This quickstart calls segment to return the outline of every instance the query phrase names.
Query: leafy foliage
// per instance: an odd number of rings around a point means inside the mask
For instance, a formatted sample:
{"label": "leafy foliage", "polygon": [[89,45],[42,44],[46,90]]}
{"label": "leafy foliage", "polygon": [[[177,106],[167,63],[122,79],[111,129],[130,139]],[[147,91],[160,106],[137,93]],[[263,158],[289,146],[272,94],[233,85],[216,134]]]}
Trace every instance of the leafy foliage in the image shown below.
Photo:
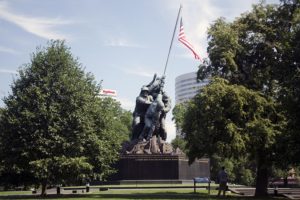
{"label": "leafy foliage", "polygon": [[[279,117],[276,112],[274,102],[266,99],[258,93],[249,90],[242,86],[232,85],[228,85],[228,82],[222,79],[216,79],[202,90],[200,94],[195,97],[188,108],[185,117],[183,128],[187,135],[188,144],[190,148],[189,155],[190,159],[200,158],[206,155],[212,155],[217,152],[219,155],[239,157],[241,153],[249,152],[250,148],[254,152],[260,149],[269,148],[274,142],[275,136],[279,134],[280,127],[278,123]],[[206,149],[205,151],[199,151],[201,150]]]}
{"label": "leafy foliage", "polygon": [[1,116],[1,159],[5,168],[5,176],[13,175],[19,177],[19,183],[34,182],[45,184],[68,184],[92,178],[103,179],[115,171],[111,166],[117,160],[121,142],[128,136],[130,124],[127,111],[124,111],[116,101],[111,99],[100,99],[97,95],[100,89],[100,85],[96,83],[92,75],[83,71],[81,66],[62,41],[51,41],[46,48],[37,48],[37,52],[32,55],[31,62],[25,65],[19,72],[20,76],[12,85],[12,93],[4,99],[6,105]]}
{"label": "leafy foliage", "polygon": [[183,121],[184,121],[184,115],[187,109],[188,104],[186,102],[184,103],[176,104],[172,111],[173,116],[172,120],[174,120],[176,125],[177,130],[178,129],[181,129]]}
{"label": "leafy foliage", "polygon": [[176,136],[171,142],[172,145],[174,149],[178,148],[184,152],[186,152],[186,142],[182,136]]}
{"label": "leafy foliage", "polygon": [[274,146],[285,124],[283,116],[278,112],[276,103],[271,99],[265,98],[261,93],[250,90],[242,86],[234,85],[230,85],[225,79],[215,78],[208,86],[204,87],[201,91],[191,102],[185,115],[183,126],[183,130],[186,134],[188,154],[190,161],[205,156],[211,157],[215,155],[225,158],[231,158],[234,160],[244,159],[246,155],[256,161],[258,168],[266,169],[271,164]]}
{"label": "leafy foliage", "polygon": [[[246,185],[253,185],[255,180],[255,170],[253,162],[249,162],[246,155],[242,156],[240,155],[238,159],[231,158],[218,156],[217,154],[214,154],[210,157],[211,179],[217,181],[218,173],[222,166],[225,166],[227,173],[228,173],[230,182],[235,183]],[[182,126],[184,122],[186,112],[188,108],[188,102],[179,104],[175,105],[173,112],[173,120],[175,120],[176,128],[181,132],[181,136],[177,136],[173,139],[171,143],[174,148],[178,147],[186,153],[189,149],[186,147],[187,143],[185,135],[182,131]]]}
{"label": "leafy foliage", "polygon": [[234,183],[250,186],[253,186],[255,182],[255,162],[251,162],[247,157],[247,155],[240,155],[240,158],[236,159],[235,159],[231,157],[225,157],[219,156],[215,154],[210,157],[211,177],[211,179],[214,180],[218,181],[218,173],[220,169],[224,166],[228,175],[229,182]]}
{"label": "leafy foliage", "polygon": [[[198,77],[200,79],[217,76],[227,79],[232,84],[238,84],[262,93],[268,99],[272,99],[279,106],[287,121],[287,126],[285,126],[284,134],[278,135],[276,148],[273,152],[275,157],[272,162],[282,169],[287,170],[290,164],[299,165],[299,127],[300,121],[299,98],[300,86],[299,82],[300,78],[299,69],[300,37],[300,1],[296,1],[282,0],[280,5],[265,5],[262,3],[253,6],[252,12],[245,13],[232,22],[226,22],[224,18],[219,19],[208,29],[208,37],[209,41],[208,52],[210,60],[199,66]],[[269,123],[268,119],[265,123],[261,123],[254,121],[248,125],[248,130],[254,132],[261,134],[271,135],[271,130],[264,126]],[[254,144],[263,144],[262,138],[256,138]],[[271,158],[263,158],[269,160]]]}

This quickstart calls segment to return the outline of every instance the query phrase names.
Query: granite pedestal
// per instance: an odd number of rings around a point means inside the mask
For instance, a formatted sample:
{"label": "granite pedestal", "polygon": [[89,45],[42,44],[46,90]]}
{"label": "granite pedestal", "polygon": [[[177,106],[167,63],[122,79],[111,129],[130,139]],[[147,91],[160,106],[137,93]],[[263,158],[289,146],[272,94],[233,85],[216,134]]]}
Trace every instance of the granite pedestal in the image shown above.
{"label": "granite pedestal", "polygon": [[135,154],[136,155],[122,155],[116,167],[119,172],[112,177],[111,176],[111,180],[117,181],[124,180],[190,180],[196,177],[209,177],[209,159],[200,159],[189,165],[188,160],[185,156],[181,155],[177,155],[151,154],[150,155],[146,154],[139,155]]}

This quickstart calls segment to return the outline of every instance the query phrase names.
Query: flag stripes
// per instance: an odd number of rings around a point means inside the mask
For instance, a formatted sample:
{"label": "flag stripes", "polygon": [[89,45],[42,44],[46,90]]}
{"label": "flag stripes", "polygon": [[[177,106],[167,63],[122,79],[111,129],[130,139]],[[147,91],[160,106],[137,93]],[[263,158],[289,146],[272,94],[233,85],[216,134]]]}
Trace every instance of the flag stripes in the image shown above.
{"label": "flag stripes", "polygon": [[188,42],[185,34],[184,31],[182,20],[182,19],[181,17],[180,24],[180,28],[178,40],[182,43],[189,49],[191,50],[194,55],[195,59],[197,59],[201,60],[200,56],[197,54],[193,46],[193,45],[190,44],[190,42]]}

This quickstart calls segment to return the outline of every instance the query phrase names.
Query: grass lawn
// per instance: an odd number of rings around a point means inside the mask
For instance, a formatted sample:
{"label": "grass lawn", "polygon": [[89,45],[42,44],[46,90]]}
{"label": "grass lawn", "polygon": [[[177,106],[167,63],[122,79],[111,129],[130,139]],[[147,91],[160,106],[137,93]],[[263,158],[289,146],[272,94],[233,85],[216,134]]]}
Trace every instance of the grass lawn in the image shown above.
{"label": "grass lawn", "polygon": [[217,191],[213,190],[211,192],[211,196],[207,195],[207,190],[199,190],[195,195],[192,189],[143,189],[129,190],[121,189],[119,190],[113,190],[101,191],[93,192],[89,194],[82,194],[58,195],[60,196],[54,195],[49,195],[45,198],[41,198],[40,196],[27,195],[31,193],[25,191],[7,192],[0,192],[0,199],[12,199],[23,200],[44,199],[51,200],[49,199],[57,200],[61,199],[64,200],[68,199],[77,200],[95,200],[104,199],[111,200],[115,199],[119,200],[142,199],[155,199],[159,200],[176,199],[193,199],[218,200],[222,199],[245,200],[255,200],[286,199],[281,197],[271,198],[263,198],[243,197],[239,197],[232,194],[228,194],[225,198],[220,197],[216,197]]}
{"label": "grass lawn", "polygon": [[[157,184],[149,184],[138,183],[134,184],[130,184],[112,185],[102,185],[90,186],[91,188],[94,187],[105,187],[103,188],[112,187],[116,188],[119,187],[128,187],[132,188],[139,187],[172,187],[176,186],[181,187],[188,186],[193,187],[194,185],[194,183],[185,183],[183,184],[179,183],[175,183]],[[207,187],[209,185],[206,183],[197,183],[197,186],[203,187]],[[211,187],[217,187],[218,185],[219,184],[211,183]],[[71,188],[82,187],[86,187],[84,186],[68,186]],[[69,187],[64,187],[67,188]]]}

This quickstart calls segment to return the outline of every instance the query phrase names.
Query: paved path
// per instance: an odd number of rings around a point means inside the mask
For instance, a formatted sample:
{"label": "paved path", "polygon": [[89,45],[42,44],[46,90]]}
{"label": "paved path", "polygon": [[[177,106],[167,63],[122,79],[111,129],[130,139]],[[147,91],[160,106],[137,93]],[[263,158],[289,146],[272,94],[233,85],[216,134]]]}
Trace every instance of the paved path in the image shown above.
{"label": "paved path", "polygon": [[[290,199],[300,200],[300,188],[277,188],[277,195],[281,195],[285,196]],[[242,195],[247,196],[254,196],[255,192],[255,188],[229,188],[231,192]],[[276,191],[275,188],[268,188],[268,193],[274,195],[276,195]]]}

